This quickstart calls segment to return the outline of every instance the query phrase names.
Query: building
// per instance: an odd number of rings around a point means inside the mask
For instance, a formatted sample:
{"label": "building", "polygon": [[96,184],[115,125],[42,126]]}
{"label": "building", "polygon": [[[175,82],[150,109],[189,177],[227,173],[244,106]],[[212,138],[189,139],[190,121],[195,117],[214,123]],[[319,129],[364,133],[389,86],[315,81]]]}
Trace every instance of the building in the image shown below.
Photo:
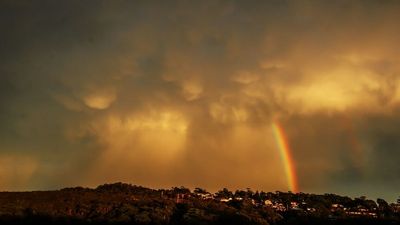
{"label": "building", "polygon": [[359,206],[345,210],[345,212],[348,216],[357,217],[368,217],[377,218],[377,212],[373,210],[370,210],[366,208],[363,206],[359,205]]}
{"label": "building", "polygon": [[232,201],[232,198],[222,198],[221,197],[220,202],[228,202]]}

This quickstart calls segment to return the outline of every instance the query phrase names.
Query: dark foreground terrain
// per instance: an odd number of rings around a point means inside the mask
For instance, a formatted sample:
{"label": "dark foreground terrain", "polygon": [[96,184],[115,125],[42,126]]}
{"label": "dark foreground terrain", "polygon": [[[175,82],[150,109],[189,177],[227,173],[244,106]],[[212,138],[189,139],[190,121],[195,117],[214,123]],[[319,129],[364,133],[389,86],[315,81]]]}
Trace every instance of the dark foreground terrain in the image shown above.
{"label": "dark foreground terrain", "polygon": [[194,225],[218,224],[241,225],[251,224],[256,225],[311,224],[355,224],[360,225],[367,224],[400,224],[400,209],[399,204],[389,204],[381,198],[375,202],[362,197],[353,199],[332,194],[318,195],[301,193],[297,194],[280,192],[254,192],[250,189],[233,192],[224,189],[214,194],[209,193],[203,189],[197,188],[193,191],[183,187],[166,190],[157,190],[121,183],[101,185],[95,189],[77,187],[73,188],[68,188],[57,191],[13,192],[0,192],[0,224],[144,224],[177,225],[183,224]]}

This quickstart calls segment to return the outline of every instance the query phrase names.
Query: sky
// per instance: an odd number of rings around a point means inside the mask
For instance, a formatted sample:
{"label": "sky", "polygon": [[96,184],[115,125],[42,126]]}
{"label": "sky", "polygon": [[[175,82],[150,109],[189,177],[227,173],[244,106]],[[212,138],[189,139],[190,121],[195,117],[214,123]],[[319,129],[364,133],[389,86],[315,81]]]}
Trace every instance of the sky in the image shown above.
{"label": "sky", "polygon": [[0,190],[43,190],[74,186],[94,187],[100,184],[120,181],[156,188],[168,188],[173,186],[202,187],[213,192],[222,188],[273,191],[288,191],[288,182],[284,166],[272,128],[273,123],[279,123],[288,143],[300,192],[335,193],[356,197],[364,195],[370,198],[382,197],[393,202],[400,194],[400,54],[398,48],[400,41],[400,1],[288,1],[284,0],[252,1],[219,0],[211,1],[56,1],[0,0],[0,155]]}

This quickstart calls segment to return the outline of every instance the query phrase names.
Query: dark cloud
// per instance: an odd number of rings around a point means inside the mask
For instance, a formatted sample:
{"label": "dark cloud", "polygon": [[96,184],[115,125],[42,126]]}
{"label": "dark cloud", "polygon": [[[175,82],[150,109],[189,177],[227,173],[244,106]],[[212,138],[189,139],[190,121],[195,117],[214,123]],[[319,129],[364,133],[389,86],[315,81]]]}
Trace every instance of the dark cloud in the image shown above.
{"label": "dark cloud", "polygon": [[120,180],[154,186],[203,186],[213,190],[225,186],[233,188],[288,189],[271,128],[273,120],[280,120],[289,138],[298,171],[301,191],[327,191],[357,194],[361,191],[374,196],[381,194],[393,199],[400,182],[395,175],[400,171],[395,159],[399,145],[397,127],[399,120],[400,85],[397,46],[400,36],[398,25],[400,4],[394,1],[308,1],[300,3],[292,1],[218,1],[202,2],[180,1],[101,1],[30,2],[0,1],[0,24],[3,34],[0,40],[0,160],[5,166],[0,171],[0,188],[7,189],[53,188],[69,185],[92,185]]}
{"label": "dark cloud", "polygon": [[[361,193],[367,193],[372,197],[382,197],[393,198],[400,184],[396,177],[399,171],[396,155],[399,153],[398,131],[394,128],[398,126],[399,118],[396,113],[390,115],[357,113],[351,112],[324,115],[318,114],[303,116],[292,116],[286,123],[296,161],[296,166],[299,172],[300,187],[322,193],[327,192],[338,192],[355,196]],[[315,176],[310,178],[310,173]]]}

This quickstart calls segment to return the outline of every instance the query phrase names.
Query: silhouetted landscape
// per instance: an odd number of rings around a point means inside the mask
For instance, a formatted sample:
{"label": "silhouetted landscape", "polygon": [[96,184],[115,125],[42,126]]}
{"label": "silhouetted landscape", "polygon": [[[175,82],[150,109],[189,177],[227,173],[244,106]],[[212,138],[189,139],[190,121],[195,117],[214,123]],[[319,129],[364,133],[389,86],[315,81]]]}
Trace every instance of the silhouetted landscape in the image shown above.
{"label": "silhouetted landscape", "polygon": [[345,197],[333,194],[320,195],[303,193],[254,191],[250,189],[244,190],[231,191],[225,188],[213,194],[201,188],[196,188],[192,191],[184,187],[176,187],[169,189],[154,189],[122,183],[100,185],[94,189],[80,187],[66,188],[54,191],[12,192],[0,192],[0,224],[7,224],[147,224],[170,225],[187,224],[191,225],[212,224],[239,224],[270,225],[297,224],[400,224],[400,199],[395,203],[387,203],[384,199],[370,200],[363,196],[356,198]]}

